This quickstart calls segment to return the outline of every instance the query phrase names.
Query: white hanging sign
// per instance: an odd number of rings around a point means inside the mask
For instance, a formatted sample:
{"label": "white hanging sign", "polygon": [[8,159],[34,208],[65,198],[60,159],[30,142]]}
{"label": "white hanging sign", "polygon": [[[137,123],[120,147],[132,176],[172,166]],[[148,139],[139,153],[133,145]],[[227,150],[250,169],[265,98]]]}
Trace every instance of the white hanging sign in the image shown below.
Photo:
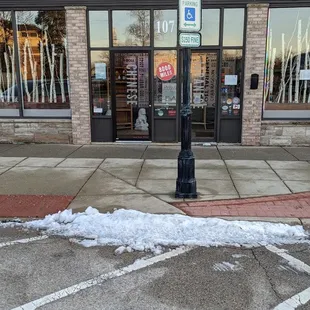
{"label": "white hanging sign", "polygon": [[237,85],[238,77],[237,75],[225,75],[225,85]]}
{"label": "white hanging sign", "polygon": [[185,47],[200,47],[201,42],[201,38],[200,33],[180,33],[179,40],[179,42],[180,46]]}
{"label": "white hanging sign", "polygon": [[97,79],[106,80],[106,64],[104,63],[95,63],[95,78]]}
{"label": "white hanging sign", "polygon": [[300,70],[300,80],[310,80],[310,70]]}
{"label": "white hanging sign", "polygon": [[194,32],[199,32],[201,29],[201,17],[202,13],[201,4],[201,0],[179,0],[179,30],[183,31]]}

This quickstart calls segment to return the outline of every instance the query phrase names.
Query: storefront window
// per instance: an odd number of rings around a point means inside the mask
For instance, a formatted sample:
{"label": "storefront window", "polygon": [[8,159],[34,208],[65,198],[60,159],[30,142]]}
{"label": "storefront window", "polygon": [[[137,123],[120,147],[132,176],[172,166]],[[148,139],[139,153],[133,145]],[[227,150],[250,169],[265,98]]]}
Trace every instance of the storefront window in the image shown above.
{"label": "storefront window", "polygon": [[176,117],[177,83],[177,52],[173,50],[167,51],[155,51],[154,56],[154,99],[155,117]]}
{"label": "storefront window", "polygon": [[217,70],[218,66],[218,56],[217,52],[199,52],[197,51],[192,53],[191,70],[191,85],[190,83],[191,92],[192,120],[192,135],[193,139],[206,138],[214,138],[215,128],[215,108],[217,105],[217,92],[218,88],[217,86],[218,74]]}
{"label": "storefront window", "polygon": [[154,10],[154,43],[155,47],[176,47],[177,43],[177,10]]}
{"label": "storefront window", "polygon": [[93,47],[109,47],[109,32],[108,15],[108,11],[90,11],[89,14],[89,18],[90,40],[90,46]]}
{"label": "storefront window", "polygon": [[20,11],[16,13],[18,34],[18,44],[20,59],[20,69],[22,81],[22,90],[24,109],[69,109],[69,92],[68,73],[67,56],[65,11]]}
{"label": "storefront window", "polygon": [[109,52],[105,51],[91,51],[91,86],[92,101],[93,115],[103,115],[111,117],[111,98],[110,94],[111,92],[110,73],[110,69]]}
{"label": "storefront window", "polygon": [[219,39],[220,17],[220,10],[218,9],[203,9],[202,12],[202,24],[201,35],[202,45],[219,45]]}
{"label": "storefront window", "polygon": [[223,41],[223,46],[243,46],[244,23],[244,9],[225,9],[224,12],[224,20]]}
{"label": "storefront window", "polygon": [[264,89],[264,99],[265,103],[264,110],[264,117],[279,118],[289,118],[293,117],[300,118],[310,117],[310,77],[309,36],[310,24],[309,22],[310,8],[281,8],[277,9],[270,9],[266,53]]}
{"label": "storefront window", "polygon": [[241,86],[242,64],[242,50],[223,50],[222,64],[221,87],[221,115],[231,117],[240,116],[241,106]]}
{"label": "storefront window", "polygon": [[113,11],[113,46],[150,46],[150,11],[146,10],[136,10],[134,11]]}
{"label": "storefront window", "polygon": [[115,91],[116,115],[116,119],[117,139],[130,139],[148,140],[151,126],[151,113],[149,97],[149,53],[138,53],[134,52],[128,53],[124,52],[114,53],[114,72],[113,72],[115,79],[114,87]]}
{"label": "storefront window", "polygon": [[[18,92],[16,83],[15,64],[15,53],[13,39],[13,33],[11,16],[11,12],[0,11],[0,70],[1,68],[0,77],[0,115],[9,116],[11,113],[14,117],[18,111],[19,106],[17,102],[18,102]],[[13,112],[8,110],[13,109]]]}

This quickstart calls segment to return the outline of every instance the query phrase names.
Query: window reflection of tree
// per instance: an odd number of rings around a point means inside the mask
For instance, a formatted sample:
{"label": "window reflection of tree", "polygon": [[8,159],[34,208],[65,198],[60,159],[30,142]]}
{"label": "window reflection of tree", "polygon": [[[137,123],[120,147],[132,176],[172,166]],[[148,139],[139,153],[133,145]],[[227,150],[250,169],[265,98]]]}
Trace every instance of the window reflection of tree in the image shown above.
{"label": "window reflection of tree", "polygon": [[150,44],[150,11],[139,10],[137,11],[131,11],[128,13],[130,17],[134,19],[134,22],[131,24],[126,28],[126,33],[133,38],[130,38],[130,37],[126,40],[125,45],[130,46],[149,46]]}
{"label": "window reflection of tree", "polygon": [[[162,23],[164,20],[164,11],[154,11],[154,41],[161,40],[163,40],[165,36],[165,33],[160,32],[159,34],[157,30],[156,32],[156,29],[155,24],[156,26],[158,22]],[[170,45],[169,43],[168,45]]]}
{"label": "window reflection of tree", "polygon": [[[310,103],[310,94],[308,81],[300,79],[301,75],[301,70],[308,70],[310,66],[309,63],[309,39],[310,21],[308,8],[296,8],[292,9],[271,9],[270,20],[267,39],[266,65],[265,72],[265,100],[269,109],[294,109],[292,103],[296,107],[303,109]],[[285,27],[281,27],[282,25],[280,21],[285,13],[290,15],[290,22],[286,22]]]}
{"label": "window reflection of tree", "polygon": [[[17,102],[15,83],[15,70],[12,69],[15,67],[15,55],[13,43],[13,33],[12,26],[11,13],[3,11],[0,14],[0,72],[1,76],[0,83],[0,102]],[[4,105],[0,107],[5,107]]]}
{"label": "window reflection of tree", "polygon": [[65,11],[19,11],[17,14],[19,37],[19,43],[20,59],[24,90],[25,94],[25,102],[58,103],[63,103],[68,102],[69,92],[69,86],[67,81],[68,71],[67,59],[66,40]]}

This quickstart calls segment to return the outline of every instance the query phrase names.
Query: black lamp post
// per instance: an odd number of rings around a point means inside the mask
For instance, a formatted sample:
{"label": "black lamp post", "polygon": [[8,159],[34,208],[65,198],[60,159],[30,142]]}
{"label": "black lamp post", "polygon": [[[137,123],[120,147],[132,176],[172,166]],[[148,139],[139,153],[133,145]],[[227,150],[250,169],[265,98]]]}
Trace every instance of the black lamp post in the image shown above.
{"label": "black lamp post", "polygon": [[183,48],[183,102],[181,108],[181,150],[178,157],[178,177],[176,183],[176,189],[175,198],[197,198],[197,194],[195,174],[195,160],[194,155],[191,149],[191,132],[192,128],[191,121],[190,90],[190,74],[191,52],[190,48]]}

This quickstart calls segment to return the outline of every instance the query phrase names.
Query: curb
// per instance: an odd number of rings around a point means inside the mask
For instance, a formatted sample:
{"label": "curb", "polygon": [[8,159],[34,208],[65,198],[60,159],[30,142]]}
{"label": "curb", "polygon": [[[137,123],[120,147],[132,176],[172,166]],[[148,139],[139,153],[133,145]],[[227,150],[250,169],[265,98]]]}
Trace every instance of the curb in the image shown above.
{"label": "curb", "polygon": [[257,218],[259,219],[268,218],[274,223],[274,219],[287,219],[294,222],[298,219],[300,225],[301,219],[305,219],[304,221],[305,225],[310,226],[310,221],[306,221],[310,218],[310,192],[309,192],[258,197],[252,197],[235,199],[217,200],[182,202],[174,202],[172,205],[182,210],[188,215],[198,217],[209,217],[232,218],[248,218],[246,219]]}
{"label": "curb", "polygon": [[[230,217],[228,216],[224,217],[222,216],[218,218],[230,221],[243,221],[258,222],[262,222],[279,223],[293,225],[301,225],[305,226],[302,223],[302,219],[296,218],[284,218],[278,217],[280,218],[261,217]],[[309,220],[309,227],[310,225],[310,218]]]}

